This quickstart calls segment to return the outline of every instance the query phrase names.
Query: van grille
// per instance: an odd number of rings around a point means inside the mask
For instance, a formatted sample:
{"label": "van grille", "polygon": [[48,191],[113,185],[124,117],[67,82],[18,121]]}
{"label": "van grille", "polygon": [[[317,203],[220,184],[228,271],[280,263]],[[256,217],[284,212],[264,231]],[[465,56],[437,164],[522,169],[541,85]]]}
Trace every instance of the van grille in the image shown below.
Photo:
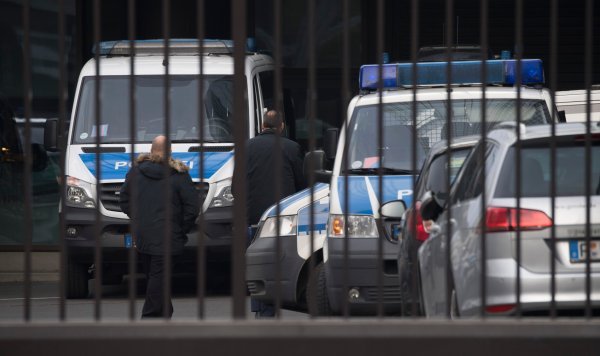
{"label": "van grille", "polygon": [[[105,209],[110,210],[108,211],[122,212],[119,203],[119,194],[121,187],[124,183],[104,183],[101,185],[100,200]],[[209,188],[209,184],[204,182],[200,183],[194,183],[195,187],[198,192],[201,199],[199,204],[202,204],[206,198]]]}

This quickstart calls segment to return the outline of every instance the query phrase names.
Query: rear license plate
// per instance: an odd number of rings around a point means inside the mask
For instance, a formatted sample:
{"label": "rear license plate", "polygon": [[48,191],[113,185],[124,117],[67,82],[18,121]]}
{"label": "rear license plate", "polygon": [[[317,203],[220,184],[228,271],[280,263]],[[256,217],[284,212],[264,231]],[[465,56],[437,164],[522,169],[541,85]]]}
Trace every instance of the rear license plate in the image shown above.
{"label": "rear license plate", "polygon": [[[569,241],[570,261],[574,263],[581,262],[585,262],[587,258],[587,246],[586,241],[573,240]],[[600,241],[590,241],[591,252],[590,257],[590,261],[600,261]]]}
{"label": "rear license plate", "polygon": [[132,238],[131,234],[125,234],[124,239],[124,243],[126,248],[131,248],[133,244],[132,243]]}

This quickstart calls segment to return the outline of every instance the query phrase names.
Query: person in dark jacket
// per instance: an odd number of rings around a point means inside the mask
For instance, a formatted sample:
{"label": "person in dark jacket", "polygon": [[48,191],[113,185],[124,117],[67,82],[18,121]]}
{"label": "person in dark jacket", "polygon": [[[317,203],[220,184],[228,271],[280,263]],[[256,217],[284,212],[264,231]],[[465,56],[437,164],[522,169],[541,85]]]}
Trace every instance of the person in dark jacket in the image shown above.
{"label": "person in dark jacket", "polygon": [[[280,136],[284,129],[285,125],[281,114],[274,110],[270,110],[263,116],[263,125],[261,133],[247,142],[246,147],[247,162],[245,175],[247,194],[247,221],[250,226],[248,239],[251,239],[254,231],[251,227],[257,225],[262,214],[279,199],[293,194],[305,188],[306,184],[303,174],[303,152],[299,144],[288,139]],[[252,299],[252,311],[256,312],[256,317],[274,316],[274,310],[271,306]],[[275,173],[276,161],[278,152],[280,156],[280,171]],[[277,197],[276,186],[279,181],[281,195]],[[279,135],[279,152],[276,141]],[[237,171],[233,174],[244,174]]]}
{"label": "person in dark jacket", "polygon": [[[146,296],[141,318],[172,316],[173,308],[171,302],[168,310],[163,310],[164,287],[163,282],[165,250],[166,208],[170,203],[170,218],[171,234],[170,239],[172,256],[182,254],[187,240],[186,234],[192,230],[199,212],[199,198],[188,171],[188,167],[183,162],[170,158],[166,136],[158,136],[153,140],[150,154],[142,154],[136,159],[136,163],[128,173],[125,182],[120,191],[120,204],[122,211],[134,220],[134,230],[132,235],[142,263],[147,280]],[[165,202],[165,189],[169,183],[171,202]],[[135,202],[135,216],[131,216],[131,206]],[[135,185],[135,197],[131,196],[132,185]],[[165,160],[169,161],[168,174],[165,165]]]}

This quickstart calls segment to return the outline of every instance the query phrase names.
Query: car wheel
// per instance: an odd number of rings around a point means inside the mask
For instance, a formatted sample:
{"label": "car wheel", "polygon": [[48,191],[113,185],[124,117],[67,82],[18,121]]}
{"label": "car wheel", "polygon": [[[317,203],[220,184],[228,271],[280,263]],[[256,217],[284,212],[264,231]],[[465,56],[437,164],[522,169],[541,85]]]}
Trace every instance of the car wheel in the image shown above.
{"label": "car wheel", "polygon": [[320,262],[314,269],[308,280],[308,284],[306,290],[306,294],[308,310],[311,315],[324,316],[332,315],[326,288],[326,283],[324,264]]}
{"label": "car wheel", "polygon": [[67,298],[74,299],[86,298],[89,292],[88,289],[88,281],[89,277],[86,264],[76,262],[72,261],[68,261],[67,266],[67,290],[66,292]]}

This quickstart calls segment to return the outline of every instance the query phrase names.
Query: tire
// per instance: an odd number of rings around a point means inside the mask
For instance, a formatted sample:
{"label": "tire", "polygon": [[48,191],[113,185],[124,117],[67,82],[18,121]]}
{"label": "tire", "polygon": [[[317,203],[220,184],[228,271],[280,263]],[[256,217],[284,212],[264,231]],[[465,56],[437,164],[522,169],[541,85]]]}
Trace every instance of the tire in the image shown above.
{"label": "tire", "polygon": [[327,316],[332,315],[326,288],[326,279],[324,265],[322,262],[315,267],[313,272],[309,277],[306,291],[306,295],[308,310],[311,315],[322,316]]}
{"label": "tire", "polygon": [[89,276],[87,270],[86,264],[79,263],[71,261],[68,261],[67,266],[67,289],[66,294],[68,299],[79,299],[88,297],[88,282]]}

